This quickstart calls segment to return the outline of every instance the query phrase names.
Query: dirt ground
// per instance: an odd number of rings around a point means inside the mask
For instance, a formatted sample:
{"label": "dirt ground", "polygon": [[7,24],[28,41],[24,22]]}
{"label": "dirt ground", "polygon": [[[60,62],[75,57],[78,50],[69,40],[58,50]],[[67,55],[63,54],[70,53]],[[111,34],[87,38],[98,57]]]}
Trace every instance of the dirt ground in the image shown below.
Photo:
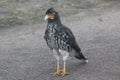
{"label": "dirt ground", "polygon": [[78,60],[70,57],[68,61],[67,62],[67,69],[70,74],[64,77],[60,76],[58,76],[54,77],[50,74],[55,71],[56,67],[56,61],[52,53],[47,46],[45,41],[43,38],[44,33],[46,26],[46,22],[44,22],[33,24],[16,25],[13,27],[0,28],[0,80],[120,80],[120,3],[114,3],[114,4],[108,7],[107,6],[98,8],[98,7],[93,8],[89,9],[80,9],[75,13],[63,12],[67,14],[64,14],[63,17],[61,12],[60,16],[63,24],[67,26],[71,29],[75,36],[79,45],[81,48],[84,55],[89,59],[89,63],[85,64],[83,64]]}

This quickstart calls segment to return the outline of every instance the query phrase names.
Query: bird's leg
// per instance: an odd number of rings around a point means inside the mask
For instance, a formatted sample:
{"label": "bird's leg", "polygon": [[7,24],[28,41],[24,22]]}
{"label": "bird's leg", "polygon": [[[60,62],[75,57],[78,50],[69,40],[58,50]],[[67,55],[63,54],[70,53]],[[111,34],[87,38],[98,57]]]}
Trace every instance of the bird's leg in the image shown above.
{"label": "bird's leg", "polygon": [[64,76],[68,74],[68,72],[66,70],[66,61],[64,61],[63,66],[63,70],[61,70],[61,75]]}
{"label": "bird's leg", "polygon": [[55,76],[60,74],[60,69],[59,56],[59,52],[53,49],[54,55],[57,60],[57,69],[53,74],[53,76]]}
{"label": "bird's leg", "polygon": [[57,65],[57,69],[53,74],[53,76],[59,75],[61,71],[60,70],[60,65],[58,60]]}

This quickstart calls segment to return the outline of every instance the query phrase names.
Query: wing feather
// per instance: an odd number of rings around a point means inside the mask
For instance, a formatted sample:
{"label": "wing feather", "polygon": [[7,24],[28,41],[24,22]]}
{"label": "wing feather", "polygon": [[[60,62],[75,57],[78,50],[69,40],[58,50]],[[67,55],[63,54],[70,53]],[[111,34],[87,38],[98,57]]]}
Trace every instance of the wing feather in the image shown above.
{"label": "wing feather", "polygon": [[78,54],[81,50],[76,41],[75,37],[70,29],[64,26],[64,27],[60,29],[62,30],[60,31],[65,32],[63,33],[67,35],[62,39],[65,39],[67,42],[71,47],[73,49],[74,49]]}

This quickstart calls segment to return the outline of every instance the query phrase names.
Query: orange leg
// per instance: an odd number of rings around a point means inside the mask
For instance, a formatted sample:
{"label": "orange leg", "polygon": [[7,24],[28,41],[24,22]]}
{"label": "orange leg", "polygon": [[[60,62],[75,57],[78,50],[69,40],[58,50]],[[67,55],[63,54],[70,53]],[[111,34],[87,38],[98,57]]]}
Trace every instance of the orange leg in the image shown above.
{"label": "orange leg", "polygon": [[53,74],[53,76],[59,75],[61,73],[59,61],[57,63],[57,69]]}
{"label": "orange leg", "polygon": [[68,72],[66,70],[66,61],[64,61],[63,66],[63,70],[61,70],[61,75],[64,76],[68,74]]}

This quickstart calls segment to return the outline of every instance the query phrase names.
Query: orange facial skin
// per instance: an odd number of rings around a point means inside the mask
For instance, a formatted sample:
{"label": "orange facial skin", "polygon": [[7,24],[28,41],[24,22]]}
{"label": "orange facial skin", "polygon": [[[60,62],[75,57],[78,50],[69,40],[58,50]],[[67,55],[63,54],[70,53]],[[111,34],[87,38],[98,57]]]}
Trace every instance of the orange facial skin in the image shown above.
{"label": "orange facial skin", "polygon": [[50,19],[54,19],[55,15],[54,17],[54,14],[47,14],[47,15]]}

